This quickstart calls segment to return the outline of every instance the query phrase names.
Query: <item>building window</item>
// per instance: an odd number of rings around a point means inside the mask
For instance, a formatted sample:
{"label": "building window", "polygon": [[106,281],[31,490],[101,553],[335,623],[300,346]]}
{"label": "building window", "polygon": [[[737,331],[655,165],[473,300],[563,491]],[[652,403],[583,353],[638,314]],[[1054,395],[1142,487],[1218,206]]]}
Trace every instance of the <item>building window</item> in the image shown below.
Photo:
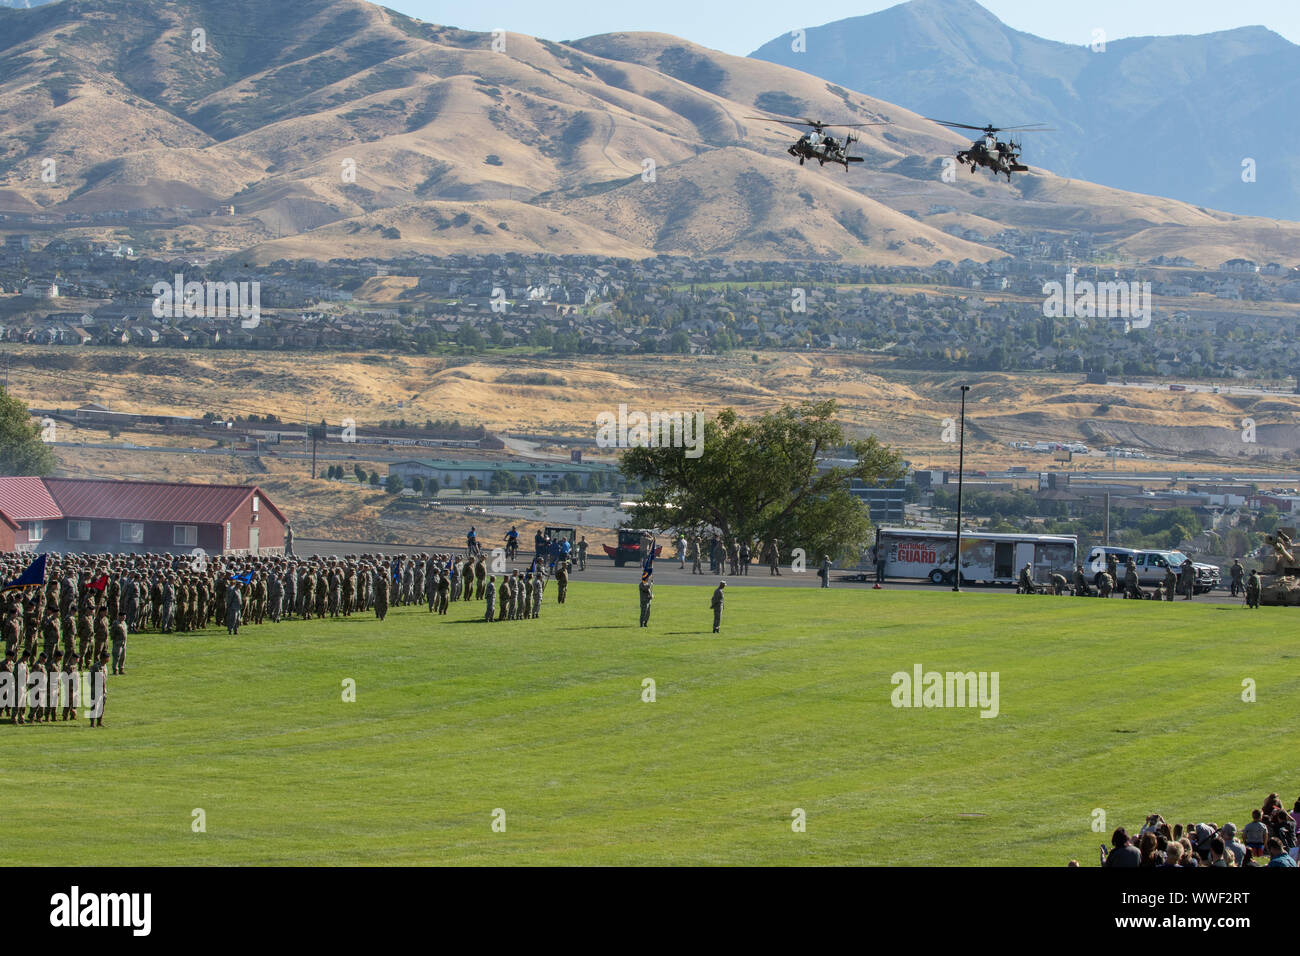
{"label": "building window", "polygon": [[29,542],[39,542],[43,539],[45,532],[44,521],[38,520],[32,520],[28,526],[28,538]]}
{"label": "building window", "polygon": [[256,514],[259,510],[259,497],[255,495],[252,499],[252,511]]}
{"label": "building window", "polygon": [[134,544],[143,544],[143,523],[122,522],[120,526],[120,537],[121,543]]}
{"label": "building window", "polygon": [[174,545],[184,547],[195,547],[197,544],[197,526],[193,525],[176,525],[174,528]]}
{"label": "building window", "polygon": [[91,534],[91,522],[88,520],[69,520],[67,530],[67,540],[83,542],[90,540]]}

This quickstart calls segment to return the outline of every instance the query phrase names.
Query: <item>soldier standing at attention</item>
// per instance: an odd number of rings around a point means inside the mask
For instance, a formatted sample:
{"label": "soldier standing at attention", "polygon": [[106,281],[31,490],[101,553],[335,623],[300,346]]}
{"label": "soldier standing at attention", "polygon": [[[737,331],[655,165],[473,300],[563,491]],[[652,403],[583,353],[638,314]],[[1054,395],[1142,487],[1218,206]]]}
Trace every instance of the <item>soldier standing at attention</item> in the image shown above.
{"label": "soldier standing at attention", "polygon": [[1245,590],[1247,605],[1250,608],[1258,608],[1260,604],[1261,590],[1262,588],[1258,570],[1252,570],[1246,583]]}
{"label": "soldier standing at attention", "polygon": [[739,562],[739,573],[747,576],[752,556],[749,543],[747,540],[740,543],[738,554]]}
{"label": "soldier standing at attention", "polygon": [[30,723],[44,722],[48,698],[48,676],[46,670],[46,662],[47,658],[44,653],[40,653],[31,668],[29,679],[32,685],[28,698],[29,707],[28,718]]}
{"label": "soldier standing at attention", "polygon": [[119,614],[117,621],[113,625],[110,633],[112,648],[113,674],[125,674],[124,670],[127,636],[128,629],[123,614]]}
{"label": "soldier standing at attention", "polygon": [[1231,584],[1231,596],[1236,597],[1243,587],[1244,569],[1239,560],[1235,558],[1230,570]]}
{"label": "soldier standing at attention", "polygon": [[639,586],[640,618],[640,627],[647,627],[650,618],[651,606],[653,598],[653,584],[651,571],[645,571],[642,576]]}
{"label": "soldier standing at attention", "polygon": [[[93,661],[98,654],[106,649],[109,641],[111,626],[106,609],[101,609],[94,623],[93,636],[93,647],[88,647],[81,649],[77,656],[78,660],[85,661]],[[121,616],[126,620],[128,631],[130,628],[129,618],[124,611],[120,611]]]}
{"label": "soldier standing at attention", "polygon": [[106,708],[107,684],[105,669],[108,659],[108,652],[102,652],[92,668],[91,673],[91,686],[92,700],[90,704],[90,727],[103,727],[103,714]]}
{"label": "soldier standing at attention", "polygon": [[496,602],[496,580],[494,575],[487,579],[486,590],[482,586],[482,581],[479,589],[483,594],[485,601],[485,622],[493,622]]}
{"label": "soldier standing at attention", "polygon": [[[484,554],[480,554],[475,562],[473,570],[473,574],[475,582],[475,599],[480,600],[484,599],[485,593],[485,583],[487,580],[487,573]],[[495,575],[491,578],[495,582]]]}
{"label": "soldier standing at attention", "polygon": [[447,571],[440,571],[437,580],[437,596],[438,614],[445,615],[448,613],[449,601],[452,585],[451,577]]}
{"label": "soldier standing at attention", "polygon": [[719,633],[725,597],[726,580],[722,580],[713,593],[711,599],[710,604],[713,611],[713,626],[712,633]]}
{"label": "soldier standing at attention", "polygon": [[821,580],[821,588],[830,588],[829,581],[831,567],[831,563],[828,556],[824,555],[818,573]]}
{"label": "soldier standing at attention", "polygon": [[1177,577],[1171,566],[1166,565],[1164,579],[1164,596],[1166,601],[1172,602],[1174,599]]}
{"label": "soldier standing at attention", "polygon": [[374,608],[377,619],[383,621],[387,614],[389,603],[389,589],[390,581],[388,577],[389,573],[385,564],[381,563],[374,576],[375,598]]}
{"label": "soldier standing at attention", "polygon": [[[77,632],[77,625],[76,620],[77,608],[75,603],[69,613],[63,617],[56,641],[61,643],[67,635],[71,635],[75,636]],[[44,649],[47,657],[47,662],[52,656],[54,647],[47,645]]]}
{"label": "soldier standing at attention", "polygon": [[[94,622],[89,605],[79,616],[75,634],[63,634],[64,656],[69,657],[74,653],[73,644],[74,636],[78,642],[76,653],[83,657],[88,653],[93,636],[94,628]],[[108,607],[101,605],[97,612],[102,615],[108,612]]]}
{"label": "soldier standing at attention", "polygon": [[25,648],[18,656],[17,662],[14,668],[15,681],[14,688],[14,703],[15,723],[20,725],[25,723],[25,716],[24,712],[28,704],[29,663],[30,656]]}
{"label": "soldier standing at attention", "polygon": [[497,621],[507,620],[509,616],[509,607],[511,599],[511,592],[509,584],[509,577],[503,574],[502,579],[498,587],[499,610]]}
{"label": "soldier standing at attention", "polygon": [[578,566],[578,570],[586,571],[586,560],[588,548],[588,543],[583,535],[577,546]]}
{"label": "soldier standing at attention", "polygon": [[692,537],[688,547],[688,556],[692,563],[692,574],[702,574],[701,559],[701,545],[698,537]]}
{"label": "soldier standing at attention", "polygon": [[[47,610],[47,615],[42,627],[42,634],[47,655],[51,653],[60,642],[62,630],[56,609],[50,606]],[[29,640],[30,650],[35,654],[36,644],[34,637]]]}
{"label": "soldier standing at attention", "polygon": [[47,686],[46,723],[53,723],[57,718],[57,711],[61,705],[63,685],[63,654],[61,650],[56,650],[52,660],[47,665]]}
{"label": "soldier standing at attention", "polygon": [[780,552],[777,540],[774,538],[770,544],[769,558],[770,562],[770,576],[774,575],[781,576],[780,565]]}
{"label": "soldier standing at attention", "polygon": [[543,594],[544,586],[544,577],[543,572],[539,569],[533,580],[532,601],[532,618],[537,619],[540,614],[540,606]]}
{"label": "soldier standing at attention", "polygon": [[232,586],[227,589],[226,616],[225,621],[229,635],[237,635],[238,631],[243,604],[241,591],[238,587]]}
{"label": "soldier standing at attention", "polygon": [[1184,600],[1192,600],[1195,590],[1195,569],[1190,559],[1186,559],[1182,566],[1182,585],[1185,597]]}
{"label": "soldier standing at attention", "polygon": [[61,677],[61,690],[63,697],[63,709],[62,718],[66,722],[70,716],[75,722],[80,699],[80,673],[78,669],[78,657],[74,655],[65,660],[64,668]]}

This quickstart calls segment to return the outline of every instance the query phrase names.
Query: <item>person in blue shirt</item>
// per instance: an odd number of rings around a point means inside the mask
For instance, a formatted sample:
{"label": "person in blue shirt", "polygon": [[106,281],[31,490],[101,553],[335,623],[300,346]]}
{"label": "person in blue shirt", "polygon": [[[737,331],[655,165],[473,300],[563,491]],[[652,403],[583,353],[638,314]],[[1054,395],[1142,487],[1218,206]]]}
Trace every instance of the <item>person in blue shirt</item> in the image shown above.
{"label": "person in blue shirt", "polygon": [[507,556],[513,561],[517,552],[519,535],[516,526],[512,525],[511,529],[505,536]]}
{"label": "person in blue shirt", "polygon": [[472,555],[477,553],[477,546],[476,529],[472,525],[467,534],[467,551]]}
{"label": "person in blue shirt", "polygon": [[1291,857],[1283,846],[1282,841],[1276,837],[1270,837],[1267,843],[1267,851],[1270,857],[1267,867],[1296,867],[1296,862]]}

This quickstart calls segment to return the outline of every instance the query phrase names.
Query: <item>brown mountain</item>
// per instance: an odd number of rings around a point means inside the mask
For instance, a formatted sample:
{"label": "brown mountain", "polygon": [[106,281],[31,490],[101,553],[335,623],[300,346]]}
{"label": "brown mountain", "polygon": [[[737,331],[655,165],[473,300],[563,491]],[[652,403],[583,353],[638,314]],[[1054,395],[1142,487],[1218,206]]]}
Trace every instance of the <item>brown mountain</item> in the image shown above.
{"label": "brown mountain", "polygon": [[[713,51],[661,34],[615,34],[561,44],[510,33],[499,50],[492,36],[425,24],[359,0],[301,0],[272,4],[238,0],[68,0],[32,10],[0,11],[0,211],[72,211],[235,204],[236,221],[197,219],[173,235],[265,259],[458,251],[583,252],[629,256],[672,253],[760,258],[836,258],[887,263],[997,258],[998,250],[945,232],[959,226],[987,235],[1009,226],[1098,231],[1123,254],[1181,254],[1210,265],[1235,255],[1292,262],[1300,257],[1300,225],[1221,214],[1036,172],[1008,186],[983,175],[942,182],[942,159],[965,141],[905,110],[781,66]],[[831,122],[891,122],[862,130],[862,168],[798,167],[783,151],[796,132],[777,123],[744,118],[759,112],[817,116]],[[53,159],[56,180],[41,178]]]}

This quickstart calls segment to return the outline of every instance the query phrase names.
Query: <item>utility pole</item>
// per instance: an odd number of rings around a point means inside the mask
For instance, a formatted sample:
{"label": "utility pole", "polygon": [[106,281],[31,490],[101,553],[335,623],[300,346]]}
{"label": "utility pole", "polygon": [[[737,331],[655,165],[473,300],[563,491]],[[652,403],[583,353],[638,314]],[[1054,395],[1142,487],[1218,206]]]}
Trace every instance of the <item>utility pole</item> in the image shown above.
{"label": "utility pole", "polygon": [[962,502],[964,471],[964,414],[966,394],[971,387],[967,385],[961,385],[961,407],[959,441],[958,497],[957,510],[956,545],[953,592],[959,592],[961,581],[961,544],[962,522]]}
{"label": "utility pole", "polygon": [[1105,492],[1105,518],[1104,522],[1105,536],[1105,544],[1108,548],[1111,542],[1110,535],[1110,491]]}

